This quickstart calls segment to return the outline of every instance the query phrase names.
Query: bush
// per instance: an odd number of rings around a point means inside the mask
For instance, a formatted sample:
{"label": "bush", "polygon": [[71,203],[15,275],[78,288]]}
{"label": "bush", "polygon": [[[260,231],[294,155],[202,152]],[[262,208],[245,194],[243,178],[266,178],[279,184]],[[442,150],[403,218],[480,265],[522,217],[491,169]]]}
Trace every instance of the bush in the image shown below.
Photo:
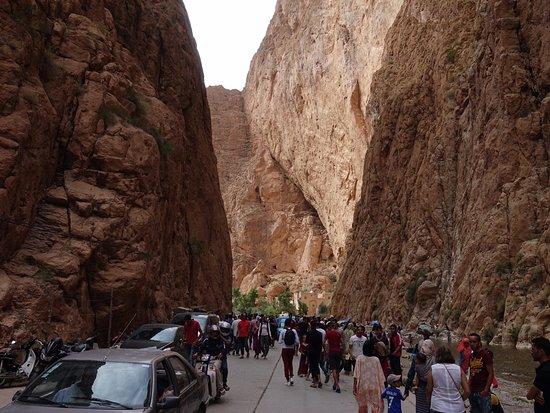
{"label": "bush", "polygon": [[519,326],[512,326],[511,328],[510,326],[509,333],[510,337],[514,345],[517,344],[519,338],[520,328]]}
{"label": "bush", "polygon": [[318,308],[318,315],[322,316],[324,315],[328,315],[330,310],[329,306],[324,303],[321,303]]}
{"label": "bush", "polygon": [[456,50],[452,48],[451,48],[446,51],[446,61],[449,63],[455,63],[458,57],[458,54]]}
{"label": "bush", "polygon": [[256,302],[258,297],[258,293],[257,289],[251,289],[248,293],[242,294],[239,289],[233,289],[233,306],[234,310],[238,313],[251,313],[256,306]]}
{"label": "bush", "polygon": [[308,313],[308,306],[304,302],[300,301],[298,303],[299,310],[298,308],[298,314],[301,316],[306,316]]}

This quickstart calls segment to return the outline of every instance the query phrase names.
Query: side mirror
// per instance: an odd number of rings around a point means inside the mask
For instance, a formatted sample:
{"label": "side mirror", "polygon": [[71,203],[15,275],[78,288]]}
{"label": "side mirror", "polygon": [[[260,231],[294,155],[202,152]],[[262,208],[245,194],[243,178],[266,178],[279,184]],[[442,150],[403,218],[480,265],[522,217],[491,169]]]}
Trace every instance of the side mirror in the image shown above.
{"label": "side mirror", "polygon": [[22,393],[22,390],[18,390],[12,397],[12,401],[17,401]]}
{"label": "side mirror", "polygon": [[169,396],[165,398],[163,402],[157,403],[157,408],[161,410],[167,410],[174,409],[178,407],[179,407],[179,403],[180,401],[178,397],[174,396]]}

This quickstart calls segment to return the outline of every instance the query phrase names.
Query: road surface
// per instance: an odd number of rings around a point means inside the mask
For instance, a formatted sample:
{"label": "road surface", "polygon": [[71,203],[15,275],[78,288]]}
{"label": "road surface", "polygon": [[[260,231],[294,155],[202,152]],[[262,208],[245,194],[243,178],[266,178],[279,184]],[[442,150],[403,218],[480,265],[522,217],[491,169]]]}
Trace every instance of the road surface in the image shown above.
{"label": "road surface", "polygon": [[[322,389],[313,389],[309,387],[311,383],[299,377],[295,377],[295,385],[287,388],[283,372],[282,360],[280,360],[280,349],[271,350],[266,360],[255,360],[251,358],[241,360],[234,356],[229,356],[229,383],[231,390],[217,403],[208,407],[208,413],[286,413],[290,412],[317,413],[334,413],[357,412],[357,405],[353,396],[353,380],[351,376],[342,375],[342,382],[341,387],[342,393],[338,394],[332,391],[332,384],[324,385]],[[414,396],[403,402],[403,413],[414,413]],[[294,357],[294,369],[296,374],[298,364],[298,358]]]}
{"label": "road surface", "polygon": [[[295,412],[306,413],[337,413],[357,412],[357,405],[352,394],[353,386],[353,377],[343,375],[341,387],[342,393],[338,394],[332,391],[332,384],[324,385],[322,389],[313,389],[308,386],[312,383],[300,377],[295,377],[295,384],[292,388],[285,385],[282,362],[280,358],[280,349],[276,348],[270,351],[267,359],[256,360],[252,358],[239,360],[237,356],[229,356],[229,383],[231,390],[218,402],[208,407],[208,413],[282,413]],[[0,389],[0,407],[9,403],[12,396],[19,388]],[[403,413],[414,413],[414,395],[403,403]],[[295,373],[298,366],[298,358],[294,357]]]}

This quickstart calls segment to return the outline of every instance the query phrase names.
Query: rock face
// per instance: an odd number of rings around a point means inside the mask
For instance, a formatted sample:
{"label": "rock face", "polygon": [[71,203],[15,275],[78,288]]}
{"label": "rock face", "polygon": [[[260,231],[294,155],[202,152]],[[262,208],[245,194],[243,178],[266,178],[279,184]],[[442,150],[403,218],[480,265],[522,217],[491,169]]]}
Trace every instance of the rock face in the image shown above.
{"label": "rock face", "polygon": [[245,110],[250,119],[251,136],[264,144],[285,175],[295,183],[321,218],[342,270],[333,302],[333,314],[414,324],[421,321],[445,324],[459,332],[474,329],[497,334],[495,341],[509,342],[550,331],[549,290],[550,191],[549,180],[550,57],[549,10],[545,1],[472,0],[468,1],[401,0],[336,2],[327,0],[314,3],[280,0],[268,32],[251,66],[245,91]]}
{"label": "rock face", "polygon": [[212,147],[209,113],[199,59],[183,5],[177,0],[77,1],[23,1],[0,1],[1,44],[0,51],[0,253],[0,336],[53,333],[68,337],[95,332],[106,338],[112,290],[114,336],[135,314],[134,324],[150,320],[166,320],[174,306],[193,303],[227,310],[230,306],[231,255],[227,224],[222,204]]}
{"label": "rock face", "polygon": [[207,92],[212,115],[213,142],[217,157],[221,188],[230,229],[234,262],[233,275],[233,285],[245,292],[257,287],[260,296],[272,299],[287,287],[298,296],[307,293],[315,298],[308,301],[313,312],[320,303],[329,303],[334,285],[336,266],[327,234],[316,213],[297,186],[290,180],[261,141],[251,139],[248,126],[248,118],[245,113],[242,93],[236,90],[227,90],[222,87],[208,87]]}
{"label": "rock face", "polygon": [[384,46],[385,36],[403,0],[363,1],[321,1],[316,3],[288,0],[280,0],[277,5],[275,15],[259,50],[252,62],[245,90],[245,109],[249,117],[252,136],[263,143],[288,176],[300,189],[309,203],[314,207],[327,231],[337,259],[343,255],[345,242],[353,220],[353,212],[361,190],[365,152],[368,146],[371,134],[364,113],[369,98],[372,76],[379,67]]}
{"label": "rock face", "polygon": [[405,2],[387,38],[383,63],[373,82],[367,114],[373,133],[365,162],[362,196],[357,208],[348,255],[335,299],[336,311],[376,318],[415,321],[430,319],[461,331],[477,329],[500,331],[503,342],[526,339],[531,334],[550,333],[549,319],[543,313],[549,306],[549,262],[550,192],[549,186],[550,36],[547,29],[550,11],[543,1],[500,1],[442,2],[411,0]]}

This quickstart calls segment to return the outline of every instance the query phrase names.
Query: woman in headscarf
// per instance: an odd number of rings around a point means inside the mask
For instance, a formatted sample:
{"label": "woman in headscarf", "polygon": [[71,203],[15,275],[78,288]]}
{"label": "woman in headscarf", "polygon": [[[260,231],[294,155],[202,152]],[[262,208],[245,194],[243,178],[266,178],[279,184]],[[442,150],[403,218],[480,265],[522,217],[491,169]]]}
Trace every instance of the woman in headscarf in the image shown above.
{"label": "woman in headscarf", "polygon": [[435,351],[435,346],[432,340],[426,339],[419,342],[419,352],[416,357],[415,371],[418,383],[416,394],[416,413],[430,413],[430,401],[426,396],[426,391],[428,376],[431,370],[432,365],[435,363],[434,355]]}
{"label": "woman in headscarf", "polygon": [[353,393],[359,406],[359,413],[374,413],[382,413],[384,408],[384,403],[380,396],[385,388],[384,384],[385,380],[385,376],[379,359],[375,355],[373,341],[366,341],[363,347],[363,355],[357,356],[354,373],[354,382]]}

